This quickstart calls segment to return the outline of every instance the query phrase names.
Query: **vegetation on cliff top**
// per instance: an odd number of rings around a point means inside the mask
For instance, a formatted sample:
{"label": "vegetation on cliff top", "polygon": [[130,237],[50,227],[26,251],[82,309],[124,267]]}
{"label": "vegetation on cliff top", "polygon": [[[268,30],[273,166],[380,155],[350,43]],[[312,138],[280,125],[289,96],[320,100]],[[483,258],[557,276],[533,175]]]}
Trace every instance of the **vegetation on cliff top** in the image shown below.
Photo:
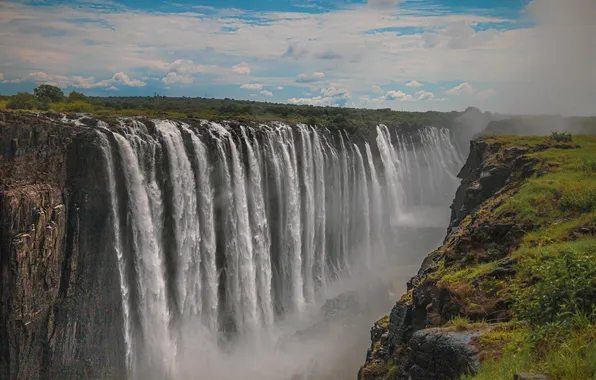
{"label": "vegetation on cliff top", "polygon": [[[596,379],[596,137],[553,134],[549,137],[524,137],[498,136],[484,137],[479,143],[487,146],[482,171],[499,170],[507,162],[513,175],[500,190],[465,217],[456,227],[440,249],[430,254],[428,259],[436,263],[413,285],[414,289],[436,288],[442,294],[450,294],[450,308],[442,310],[453,314],[446,320],[444,315],[435,315],[431,304],[427,308],[429,325],[443,327],[446,331],[485,328],[487,322],[489,331],[476,342],[482,364],[474,379],[511,380],[515,373],[526,372],[544,373],[552,379]],[[408,304],[413,303],[411,294],[400,300]],[[393,366],[393,362],[384,364],[387,370]],[[377,372],[383,363],[376,360]]]}
{"label": "vegetation on cliff top", "polygon": [[[79,112],[92,113],[97,116],[144,116],[152,118],[166,117],[178,119],[198,118],[212,120],[223,119],[265,122],[270,121],[283,121],[291,123],[305,123],[311,125],[325,125],[331,128],[337,128],[364,135],[376,135],[375,129],[378,124],[397,125],[404,127],[441,126],[450,128],[464,125],[456,120],[464,112],[439,112],[435,111],[419,112],[394,111],[390,109],[361,109],[327,106],[294,105],[227,99],[216,99],[181,97],[148,96],[144,97],[87,97],[77,92],[72,92],[66,97],[58,87],[43,85],[34,90],[35,94],[21,93],[8,97],[0,97],[0,109],[15,109],[66,112]],[[483,115],[478,109],[470,108],[476,114]],[[490,114],[486,113],[486,117],[490,119]]]}
{"label": "vegetation on cliff top", "polygon": [[[534,230],[524,235],[520,247],[510,255],[517,260],[517,272],[510,287],[514,317],[528,323],[517,329],[518,337],[506,345],[504,356],[500,361],[494,361],[483,366],[477,378],[482,379],[510,378],[512,371],[537,371],[545,373],[555,379],[587,379],[596,377],[596,225],[596,139],[592,137],[575,137],[569,144],[537,152],[530,155],[539,159],[537,174],[525,182],[518,191],[495,210],[498,215],[515,212],[518,218],[517,223],[535,226]],[[506,138],[508,144],[521,143],[518,139]]]}
{"label": "vegetation on cliff top", "polygon": [[532,226],[524,235],[518,248],[507,255],[516,262],[513,276],[498,283],[482,274],[494,269],[495,262],[477,263],[444,275],[443,280],[452,281],[451,286],[463,286],[475,281],[475,287],[489,286],[498,288],[494,295],[510,302],[513,319],[525,322],[519,323],[506,334],[497,329],[483,337],[484,341],[497,340],[502,352],[484,362],[476,379],[511,379],[514,373],[535,371],[545,373],[555,379],[587,379],[596,377],[596,242],[596,138],[564,136],[553,134],[547,143],[544,138],[494,137],[487,139],[503,143],[504,147],[525,146],[535,149],[526,155],[528,159],[536,159],[535,174],[523,182],[520,187],[489,201],[475,213],[486,212],[485,217],[500,220],[512,220],[518,226]]}
{"label": "vegetation on cliff top", "polygon": [[550,116],[536,117],[509,117],[483,112],[473,107],[468,108],[465,112],[439,112],[435,111],[417,112],[396,111],[389,109],[363,109],[327,106],[295,105],[225,99],[216,99],[181,97],[147,96],[143,97],[88,97],[81,93],[73,91],[67,97],[56,86],[42,85],[34,90],[34,94],[22,93],[11,96],[0,96],[0,109],[12,109],[50,111],[70,113],[91,113],[99,117],[132,116],[145,116],[151,118],[160,118],[165,117],[179,119],[197,118],[210,120],[223,119],[264,122],[271,121],[283,121],[291,123],[305,123],[311,125],[323,125],[346,130],[351,133],[372,137],[376,135],[375,127],[379,124],[398,125],[404,128],[416,128],[429,125],[465,130],[474,129],[473,134],[488,125],[487,134],[500,134],[504,131],[520,134],[534,134],[548,129],[537,129],[535,125],[548,120],[551,129],[596,134],[596,118],[562,118]]}

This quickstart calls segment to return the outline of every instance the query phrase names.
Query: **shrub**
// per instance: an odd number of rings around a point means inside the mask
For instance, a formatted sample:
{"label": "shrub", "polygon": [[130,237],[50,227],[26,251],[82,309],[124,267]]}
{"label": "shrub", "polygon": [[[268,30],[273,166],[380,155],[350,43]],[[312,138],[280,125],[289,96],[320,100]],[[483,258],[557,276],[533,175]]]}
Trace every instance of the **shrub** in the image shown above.
{"label": "shrub", "polygon": [[35,100],[34,96],[28,93],[20,92],[22,93],[18,93],[10,98],[6,106],[9,109],[33,109],[35,104]]}
{"label": "shrub", "polygon": [[551,132],[550,140],[553,140],[557,142],[571,142],[572,140],[572,136],[570,133],[564,132]]}
{"label": "shrub", "polygon": [[585,239],[577,242],[554,245],[544,250],[535,258],[526,260],[525,265],[531,277],[516,287],[517,301],[516,306],[520,317],[533,324],[553,323],[562,324],[572,319],[575,315],[580,314],[594,316],[596,295],[596,239]]}
{"label": "shrub", "polygon": [[71,103],[76,102],[88,102],[88,97],[82,93],[75,91],[73,91],[69,93],[67,100],[67,102]]}

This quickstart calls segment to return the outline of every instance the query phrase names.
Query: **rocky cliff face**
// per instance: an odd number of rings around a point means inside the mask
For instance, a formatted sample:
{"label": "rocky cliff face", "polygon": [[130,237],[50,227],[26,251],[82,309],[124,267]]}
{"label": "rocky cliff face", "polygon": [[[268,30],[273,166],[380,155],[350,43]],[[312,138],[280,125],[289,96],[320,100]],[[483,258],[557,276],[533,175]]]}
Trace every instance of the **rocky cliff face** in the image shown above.
{"label": "rocky cliff face", "polygon": [[[550,146],[510,146],[489,137],[472,141],[468,159],[459,175],[462,180],[452,206],[452,219],[443,245],[427,256],[416,276],[409,281],[407,292],[386,317],[375,323],[371,331],[371,346],[367,353],[366,362],[359,372],[359,379],[455,379],[466,373],[474,373],[478,365],[478,337],[491,328],[487,321],[507,321],[510,317],[510,298],[506,291],[506,280],[515,273],[515,259],[507,255],[519,246],[522,237],[535,227],[518,222],[514,214],[502,214],[496,219],[492,213],[507,197],[516,192],[524,179],[537,173],[537,160],[525,153],[548,149]],[[452,323],[453,317],[464,317],[473,323],[462,329]],[[483,321],[474,325],[473,321]]]}
{"label": "rocky cliff face", "polygon": [[93,254],[89,252],[105,252],[107,213],[102,169],[98,164],[99,153],[94,144],[95,134],[92,129],[82,126],[74,126],[30,116],[0,113],[0,375],[2,379],[62,378],[67,379],[120,377],[123,371],[119,291],[117,280],[112,275],[116,261],[109,255]]}

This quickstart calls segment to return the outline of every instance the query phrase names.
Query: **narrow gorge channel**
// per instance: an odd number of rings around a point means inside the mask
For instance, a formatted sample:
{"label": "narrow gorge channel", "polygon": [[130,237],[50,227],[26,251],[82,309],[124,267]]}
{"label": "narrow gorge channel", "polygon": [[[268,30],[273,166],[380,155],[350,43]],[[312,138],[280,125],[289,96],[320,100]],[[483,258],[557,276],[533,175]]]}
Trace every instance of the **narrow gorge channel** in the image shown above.
{"label": "narrow gorge channel", "polygon": [[[29,165],[42,165],[38,152],[56,140],[65,145],[54,153],[64,159],[57,171],[64,175],[64,183],[49,186],[60,192],[49,202],[30,192],[41,191],[13,181],[3,199],[3,219],[19,214],[19,235],[3,232],[2,248],[17,255],[3,266],[21,274],[3,273],[3,297],[11,309],[2,316],[15,331],[2,331],[9,344],[1,349],[8,364],[1,369],[7,378],[82,378],[177,379],[323,379],[354,378],[366,352],[369,325],[390,307],[426,254],[440,244],[449,221],[449,206],[459,182],[456,175],[464,161],[450,130],[430,126],[408,133],[379,124],[375,139],[370,141],[340,131],[304,125],[245,125],[202,121],[191,124],[172,120],[123,119],[116,122],[69,123],[47,122],[52,126],[30,126],[28,137],[3,135],[6,162],[25,159]],[[47,246],[47,235],[35,245],[28,213],[64,205],[64,222],[54,222],[64,244],[55,255],[56,279],[45,286],[46,298],[23,308],[28,295],[8,297],[11,281],[42,281],[52,264],[24,268],[21,257]],[[26,321],[37,319],[33,338]],[[41,362],[32,373],[27,361]]]}

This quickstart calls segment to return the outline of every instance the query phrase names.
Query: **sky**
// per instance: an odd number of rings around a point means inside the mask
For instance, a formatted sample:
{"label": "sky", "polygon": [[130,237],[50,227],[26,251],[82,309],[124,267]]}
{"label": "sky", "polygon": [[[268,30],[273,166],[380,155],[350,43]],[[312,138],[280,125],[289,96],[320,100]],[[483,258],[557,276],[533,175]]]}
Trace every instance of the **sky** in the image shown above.
{"label": "sky", "polygon": [[29,91],[41,83],[58,85],[66,92],[74,90],[90,95],[110,96],[153,95],[229,98],[297,104],[328,105],[405,110],[462,110],[469,106],[504,113],[542,113],[596,116],[596,0],[177,0],[170,2],[155,0],[41,0],[27,1],[1,0],[0,8],[0,95]]}

